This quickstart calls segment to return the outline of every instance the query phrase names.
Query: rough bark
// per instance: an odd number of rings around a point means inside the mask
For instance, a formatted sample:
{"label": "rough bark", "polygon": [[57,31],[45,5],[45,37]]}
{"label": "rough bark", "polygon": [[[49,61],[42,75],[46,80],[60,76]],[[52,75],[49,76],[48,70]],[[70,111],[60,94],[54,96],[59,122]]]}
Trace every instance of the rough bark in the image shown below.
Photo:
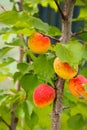
{"label": "rough bark", "polygon": [[[63,95],[64,83],[65,81],[59,77],[56,85],[56,98],[54,102],[52,116],[52,123],[51,130],[60,130],[61,123],[60,123],[62,111],[63,109],[62,99]],[[70,37],[71,39],[72,31],[71,32],[72,25],[72,20],[73,12],[75,1],[76,0],[65,0],[64,9],[64,15],[66,18],[67,19],[62,19],[62,43],[64,44],[69,41]]]}
{"label": "rough bark", "polygon": [[64,11],[64,15],[66,16],[66,20],[62,20],[62,42],[64,43],[68,42],[72,35],[72,29],[71,31],[72,25],[72,19],[74,6],[75,0],[65,0]]}
{"label": "rough bark", "polygon": [[57,82],[56,89],[56,96],[53,107],[52,120],[52,125],[51,129],[54,130],[60,130],[60,119],[62,111],[62,100],[64,85],[64,80],[60,78],[59,79]]}

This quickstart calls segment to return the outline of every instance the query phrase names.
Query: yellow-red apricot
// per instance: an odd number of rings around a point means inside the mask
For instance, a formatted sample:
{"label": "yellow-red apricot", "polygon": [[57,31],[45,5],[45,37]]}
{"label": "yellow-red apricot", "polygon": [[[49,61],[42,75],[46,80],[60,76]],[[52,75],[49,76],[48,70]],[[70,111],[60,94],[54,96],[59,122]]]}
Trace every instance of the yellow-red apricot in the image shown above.
{"label": "yellow-red apricot", "polygon": [[74,96],[78,97],[82,97],[87,96],[87,93],[85,88],[84,85],[87,85],[87,78],[86,78],[82,75],[78,75],[78,76],[69,80],[68,86],[70,91]]}
{"label": "yellow-red apricot", "polygon": [[43,53],[47,52],[51,44],[49,37],[43,35],[37,32],[36,32],[30,36],[28,40],[28,45],[30,49],[33,53],[39,54],[43,54]]}
{"label": "yellow-red apricot", "polygon": [[53,101],[55,97],[55,89],[50,86],[46,84],[40,84],[39,87],[38,85],[34,91],[33,96],[33,100],[35,105],[40,108],[43,108],[51,104]]}
{"label": "yellow-red apricot", "polygon": [[62,62],[58,57],[56,57],[53,64],[55,73],[60,77],[64,79],[71,79],[72,78],[77,74],[78,70],[78,66],[76,66],[74,70],[70,65],[68,65],[70,64],[66,62]]}

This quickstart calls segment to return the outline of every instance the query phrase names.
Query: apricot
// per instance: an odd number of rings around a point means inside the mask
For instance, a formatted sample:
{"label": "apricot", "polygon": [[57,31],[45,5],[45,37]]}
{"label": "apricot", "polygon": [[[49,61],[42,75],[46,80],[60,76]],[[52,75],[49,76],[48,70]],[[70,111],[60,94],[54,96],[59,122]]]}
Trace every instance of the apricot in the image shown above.
{"label": "apricot", "polygon": [[30,36],[28,40],[28,45],[30,49],[33,53],[39,54],[43,54],[43,53],[47,52],[51,44],[49,37],[43,35],[37,32],[36,32]]}
{"label": "apricot", "polygon": [[35,105],[40,108],[43,108],[51,104],[55,98],[55,89],[50,86],[46,84],[40,84],[39,87],[38,85],[34,91],[33,96],[33,100]]}
{"label": "apricot", "polygon": [[86,78],[82,75],[78,75],[78,76],[69,80],[68,86],[70,91],[74,96],[78,97],[82,97],[87,96],[87,91],[86,93],[85,85],[87,85],[87,78]]}
{"label": "apricot", "polygon": [[78,70],[78,66],[76,66],[74,70],[70,65],[68,65],[70,64],[66,62],[62,62],[58,57],[56,57],[53,64],[55,73],[60,77],[64,79],[71,79],[72,78],[77,74]]}

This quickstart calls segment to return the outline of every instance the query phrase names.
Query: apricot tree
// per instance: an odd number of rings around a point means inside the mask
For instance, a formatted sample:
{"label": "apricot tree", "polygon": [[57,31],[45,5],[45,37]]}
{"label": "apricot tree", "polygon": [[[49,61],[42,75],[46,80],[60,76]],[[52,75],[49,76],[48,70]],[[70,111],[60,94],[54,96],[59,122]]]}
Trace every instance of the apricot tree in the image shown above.
{"label": "apricot tree", "polygon": [[[87,82],[87,69],[86,65],[87,57],[87,13],[86,15],[87,7],[87,0],[24,0],[9,0],[11,6],[9,10],[5,4],[7,0],[1,0],[0,5],[0,32],[1,36],[0,61],[0,87],[1,85],[0,94],[0,129],[3,130],[50,130],[76,130],[87,129],[86,121],[87,119],[86,112],[87,102],[87,92],[86,88]],[[43,8],[49,6],[58,13],[59,12],[61,16],[62,25],[61,30],[58,27],[49,25],[49,24],[42,21],[39,16],[39,8],[40,4]],[[81,27],[78,32],[72,32],[72,23],[82,20],[84,25],[82,29]],[[78,6],[80,10],[79,16],[73,19],[74,7]],[[14,55],[12,54],[14,51]]]}

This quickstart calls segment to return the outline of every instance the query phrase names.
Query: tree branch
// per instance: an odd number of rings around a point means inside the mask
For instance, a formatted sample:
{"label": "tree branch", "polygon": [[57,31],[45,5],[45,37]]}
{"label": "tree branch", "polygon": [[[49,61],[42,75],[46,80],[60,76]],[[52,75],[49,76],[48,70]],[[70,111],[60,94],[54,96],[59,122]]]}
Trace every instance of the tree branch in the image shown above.
{"label": "tree branch", "polygon": [[70,40],[70,39],[72,36],[72,19],[74,7],[74,3],[73,0],[65,0],[64,11],[65,16],[66,14],[67,20],[63,21],[65,20],[62,20],[62,42],[65,43]]}
{"label": "tree branch", "polygon": [[[64,87],[65,80],[59,77],[59,78],[55,87],[56,89],[56,96],[53,107],[52,118],[52,123],[51,130],[60,130],[60,124],[61,116],[63,108],[62,100]],[[73,0],[65,0],[64,7],[64,16],[68,17],[66,18],[68,19],[63,18],[62,21],[62,42],[63,44],[67,43],[70,39],[72,35],[72,27],[71,29],[72,25],[72,18],[73,14],[74,4]]]}
{"label": "tree branch", "polygon": [[10,129],[10,125],[0,116],[0,120]]}
{"label": "tree branch", "polygon": [[53,107],[52,120],[52,125],[51,129],[54,130],[60,130],[60,122],[62,110],[63,109],[62,106],[62,97],[63,95],[64,83],[66,81],[60,78],[59,79],[57,82],[56,89],[56,96]]}
{"label": "tree branch", "polygon": [[[11,125],[9,130],[16,130],[17,122],[18,124],[18,119],[15,115],[15,111],[18,104],[16,103],[14,103],[12,108],[11,117]],[[19,61],[17,62],[21,63],[23,59],[23,56],[24,50],[22,46],[20,46],[19,49]],[[23,7],[22,4],[23,6],[23,0],[19,0],[18,4],[19,10],[20,11],[22,11]],[[16,86],[17,91],[20,91],[20,82],[18,79]],[[24,38],[22,34],[19,36],[23,39],[21,40],[24,40]]]}
{"label": "tree branch", "polygon": [[57,0],[54,0],[54,1],[57,6],[60,13],[63,20],[66,20],[67,19],[62,10]]}
{"label": "tree branch", "polygon": [[61,38],[58,39],[49,35],[42,33],[41,34],[50,38],[51,39],[55,40],[57,42],[61,42]]}
{"label": "tree branch", "polygon": [[83,33],[87,33],[87,30],[83,30],[83,31],[73,33],[72,36],[74,36],[79,35]]}
{"label": "tree branch", "polygon": [[0,8],[4,11],[6,11],[6,10],[2,4],[0,4]]}

